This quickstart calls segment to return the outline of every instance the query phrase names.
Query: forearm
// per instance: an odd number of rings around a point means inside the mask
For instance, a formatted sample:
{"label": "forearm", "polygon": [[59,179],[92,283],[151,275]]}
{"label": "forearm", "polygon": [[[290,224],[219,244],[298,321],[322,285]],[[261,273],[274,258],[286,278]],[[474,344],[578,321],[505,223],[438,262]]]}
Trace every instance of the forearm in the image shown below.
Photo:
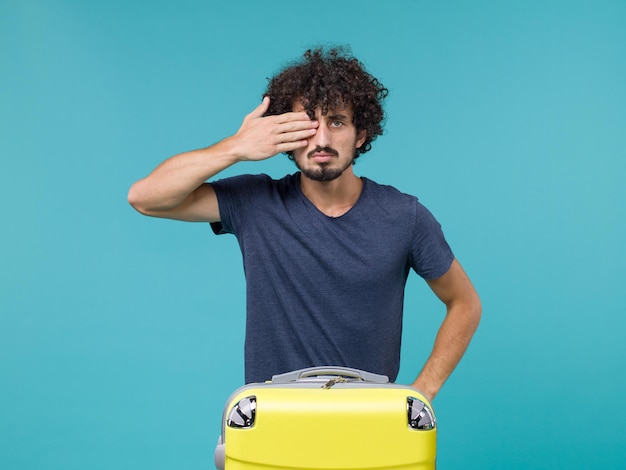
{"label": "forearm", "polygon": [[149,175],[133,184],[129,191],[128,198],[131,205],[141,212],[147,213],[172,209],[182,204],[189,195],[206,181],[238,161],[238,157],[234,154],[228,138],[210,147],[179,154],[163,162]]}
{"label": "forearm", "polygon": [[432,400],[441,388],[462,358],[478,325],[481,314],[479,301],[473,303],[456,305],[449,308],[445,318],[437,334],[432,352],[416,380],[412,385],[424,393]]}

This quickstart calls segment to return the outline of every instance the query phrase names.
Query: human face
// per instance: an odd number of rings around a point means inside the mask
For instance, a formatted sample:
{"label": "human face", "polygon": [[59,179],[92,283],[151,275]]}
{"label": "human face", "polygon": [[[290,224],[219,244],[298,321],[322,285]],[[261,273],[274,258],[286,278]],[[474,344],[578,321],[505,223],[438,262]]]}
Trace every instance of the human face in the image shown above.
{"label": "human face", "polygon": [[[316,181],[331,181],[337,179],[351,166],[354,159],[356,149],[360,147],[365,141],[365,130],[358,132],[352,121],[353,117],[352,110],[348,107],[344,107],[328,110],[327,115],[323,115],[319,106],[315,111],[315,118],[319,123],[316,134],[308,139],[308,146],[293,151],[293,159],[297,166],[302,172],[304,176]],[[295,113],[305,110],[299,103],[294,106]]]}

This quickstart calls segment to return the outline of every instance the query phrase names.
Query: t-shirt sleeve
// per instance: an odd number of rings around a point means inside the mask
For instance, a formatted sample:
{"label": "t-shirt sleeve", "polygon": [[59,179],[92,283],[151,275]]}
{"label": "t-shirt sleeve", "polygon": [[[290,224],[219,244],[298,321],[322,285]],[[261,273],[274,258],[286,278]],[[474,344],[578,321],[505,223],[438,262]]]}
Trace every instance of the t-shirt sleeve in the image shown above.
{"label": "t-shirt sleeve", "polygon": [[266,187],[269,179],[268,175],[240,175],[234,177],[226,178],[210,183],[214,190],[217,196],[220,215],[220,222],[215,222],[210,224],[213,231],[216,235],[227,234],[237,234],[241,224],[246,218],[246,211],[251,210],[251,202],[255,200],[255,196]]}
{"label": "t-shirt sleeve", "polygon": [[427,280],[435,279],[446,273],[449,269],[454,259],[454,255],[444,236],[441,226],[429,210],[418,202],[417,205],[412,247],[410,257],[411,266],[419,276]]}

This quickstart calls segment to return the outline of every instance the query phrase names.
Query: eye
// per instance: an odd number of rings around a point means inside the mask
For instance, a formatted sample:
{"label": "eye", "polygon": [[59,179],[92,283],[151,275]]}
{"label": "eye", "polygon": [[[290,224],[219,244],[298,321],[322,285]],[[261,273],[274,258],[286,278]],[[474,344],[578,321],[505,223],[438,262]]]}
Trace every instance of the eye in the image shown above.
{"label": "eye", "polygon": [[336,120],[334,120],[330,122],[330,127],[336,128],[340,127],[344,125],[342,121]]}

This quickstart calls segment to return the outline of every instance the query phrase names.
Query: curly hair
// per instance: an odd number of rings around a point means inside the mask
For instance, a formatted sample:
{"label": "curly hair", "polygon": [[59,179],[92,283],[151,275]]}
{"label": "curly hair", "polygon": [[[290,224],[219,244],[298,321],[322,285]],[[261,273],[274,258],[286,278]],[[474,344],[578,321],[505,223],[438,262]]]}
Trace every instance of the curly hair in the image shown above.
{"label": "curly hair", "polygon": [[[383,133],[384,120],[385,116],[382,104],[389,91],[374,77],[367,72],[363,64],[351,55],[346,47],[336,47],[326,51],[320,46],[319,48],[307,50],[301,60],[289,65],[270,80],[264,96],[270,97],[270,105],[266,115],[275,115],[293,111],[294,102],[300,102],[310,117],[314,118],[316,109],[320,107],[322,116],[339,107],[351,107],[353,114],[353,123],[358,131],[366,130],[366,139],[362,146],[356,149],[355,159],[371,149],[372,142]],[[293,156],[288,152],[289,158]]]}

